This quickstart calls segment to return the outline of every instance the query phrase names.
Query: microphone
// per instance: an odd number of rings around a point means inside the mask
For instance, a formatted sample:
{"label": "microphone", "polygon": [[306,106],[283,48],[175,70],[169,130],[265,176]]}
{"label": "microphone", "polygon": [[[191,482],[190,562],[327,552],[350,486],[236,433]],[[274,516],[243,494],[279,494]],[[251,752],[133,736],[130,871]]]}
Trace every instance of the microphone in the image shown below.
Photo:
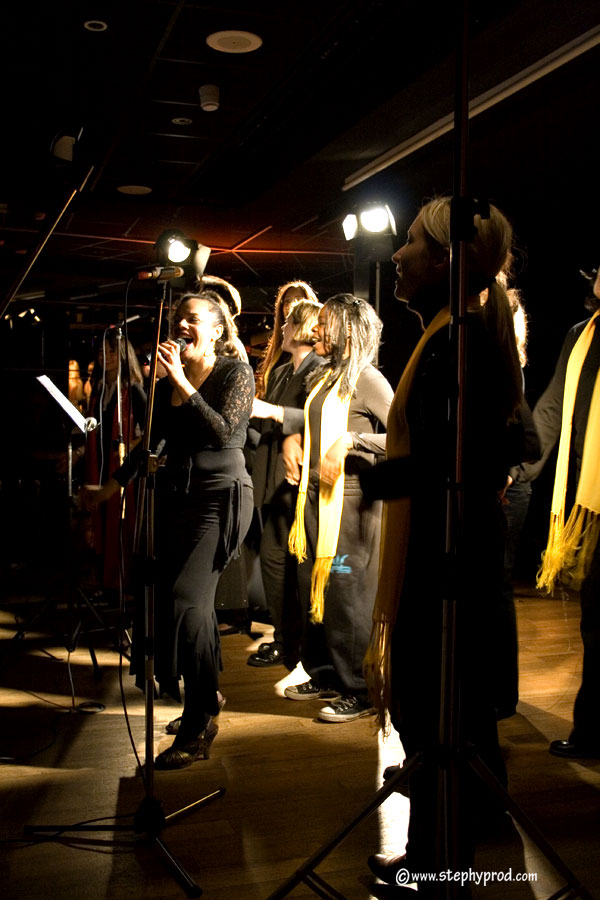
{"label": "microphone", "polygon": [[109,325],[109,330],[118,329],[122,328],[125,325],[142,318],[147,318],[147,314],[136,314],[120,321],[120,322],[113,324]]}
{"label": "microphone", "polygon": [[140,269],[136,273],[137,280],[156,280],[161,281],[168,280],[172,278],[181,277],[185,274],[183,268],[179,266],[157,266]]}
{"label": "microphone", "polygon": [[187,343],[184,338],[180,337],[176,338],[173,338],[174,342],[178,345],[180,349],[180,353],[181,353],[188,347]]}

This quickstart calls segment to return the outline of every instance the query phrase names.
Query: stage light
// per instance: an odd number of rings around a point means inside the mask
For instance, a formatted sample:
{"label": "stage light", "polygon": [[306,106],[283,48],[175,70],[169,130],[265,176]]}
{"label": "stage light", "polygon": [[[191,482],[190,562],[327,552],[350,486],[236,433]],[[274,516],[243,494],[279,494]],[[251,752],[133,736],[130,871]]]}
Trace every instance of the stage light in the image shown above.
{"label": "stage light", "polygon": [[348,214],[343,221],[342,226],[346,240],[349,241],[355,238],[358,228],[358,220],[356,215],[352,214]]}
{"label": "stage light", "polygon": [[191,246],[190,246],[179,239],[173,237],[168,239],[167,244],[167,255],[169,260],[176,263],[184,262],[190,256],[191,250]]}
{"label": "stage light", "polygon": [[353,241],[353,291],[355,295],[373,302],[375,309],[379,314],[380,300],[380,270],[382,261],[389,261],[394,250],[393,238],[396,234],[395,220],[390,208],[387,204],[380,201],[372,201],[354,205],[354,209],[345,216],[342,226],[346,240]]}
{"label": "stage light", "polygon": [[378,202],[373,202],[365,205],[345,217],[342,223],[345,238],[349,241],[361,235],[384,234],[396,235],[395,219],[388,205]]}
{"label": "stage light", "polygon": [[359,219],[361,227],[366,231],[370,233],[390,233],[396,236],[396,229],[394,217],[387,205],[377,204],[373,204],[360,212]]}
{"label": "stage light", "polygon": [[186,237],[180,230],[170,229],[163,232],[157,240],[155,245],[159,266],[166,266],[177,264],[182,266],[187,276],[202,277],[210,255],[210,248],[200,244],[194,239]]}

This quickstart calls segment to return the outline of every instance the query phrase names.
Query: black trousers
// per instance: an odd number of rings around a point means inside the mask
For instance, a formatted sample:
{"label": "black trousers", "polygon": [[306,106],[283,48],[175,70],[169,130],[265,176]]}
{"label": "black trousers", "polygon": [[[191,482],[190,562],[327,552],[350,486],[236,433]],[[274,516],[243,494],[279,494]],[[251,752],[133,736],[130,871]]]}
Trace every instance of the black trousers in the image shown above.
{"label": "black trousers", "polygon": [[599,713],[600,695],[600,541],[596,547],[590,570],[582,585],[580,593],[581,613],[580,629],[583,645],[583,661],[582,682],[575,701],[573,719],[573,729],[570,736],[571,741],[581,747],[597,750],[600,748],[600,717]]}
{"label": "black trousers", "polygon": [[[251,483],[248,478],[233,489],[200,490],[188,495],[184,502],[176,500],[163,524],[160,557],[162,576],[159,582],[156,609],[156,674],[162,690],[178,699],[179,692],[177,684],[179,675],[183,677],[185,691],[182,721],[176,740],[180,743],[195,739],[204,728],[210,716],[218,715],[217,693],[219,672],[221,667],[220,641],[215,610],[215,593],[220,574],[249,529],[253,507]],[[232,497],[236,497],[234,514],[232,523]]]}
{"label": "black trousers", "polygon": [[[440,798],[439,783],[442,761],[438,753],[441,686],[441,665],[443,597],[448,589],[445,583],[443,561],[436,565],[425,557],[418,563],[410,566],[404,586],[401,605],[393,636],[392,676],[394,703],[391,715],[408,759],[419,753],[424,763],[410,780],[410,815],[406,853],[409,868],[416,872],[438,871],[437,850],[438,846],[437,819]],[[495,639],[494,630],[501,601],[501,565],[488,568],[478,566],[478,558],[475,554],[466,564],[464,577],[457,577],[457,633],[456,648],[460,698],[458,706],[460,742],[462,749],[472,745],[502,785],[506,787],[506,771],[498,741],[493,674]],[[477,835],[488,818],[502,811],[502,805],[464,762],[459,764],[457,781],[459,804],[458,830],[453,836],[457,840],[460,869],[467,871],[472,864]],[[418,894],[439,896],[421,883]],[[494,571],[498,573],[492,582],[491,575]]]}
{"label": "black trousers", "polygon": [[301,661],[305,670],[312,680],[324,687],[334,687],[344,695],[353,695],[364,702],[367,698],[367,690],[363,675],[363,662],[371,631],[373,609],[377,587],[382,505],[379,501],[369,505],[364,501],[358,478],[348,477],[345,482],[343,508],[336,554],[326,590],[323,623],[316,625],[310,621],[310,579],[315,558],[318,529],[318,484],[313,481],[309,484],[305,513],[305,524],[307,543],[307,560],[298,566],[298,581],[304,622],[301,648]]}
{"label": "black trousers", "polygon": [[260,564],[265,596],[274,629],[274,642],[280,645],[288,662],[295,665],[299,659],[299,649],[302,624],[302,618],[298,595],[297,560],[288,552],[288,543],[289,533],[294,519],[297,494],[298,489],[284,482],[275,492],[268,506],[262,508],[263,514],[263,531],[260,544]]}

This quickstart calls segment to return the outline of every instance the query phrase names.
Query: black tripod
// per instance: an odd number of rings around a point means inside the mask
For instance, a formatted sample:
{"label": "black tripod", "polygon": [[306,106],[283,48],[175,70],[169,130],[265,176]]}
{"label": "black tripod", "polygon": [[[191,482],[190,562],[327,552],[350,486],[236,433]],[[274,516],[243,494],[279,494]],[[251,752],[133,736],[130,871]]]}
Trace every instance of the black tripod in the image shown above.
{"label": "black tripod", "polygon": [[[155,696],[154,663],[155,623],[154,614],[155,592],[155,520],[154,498],[155,478],[158,467],[158,457],[150,452],[150,442],[155,392],[157,359],[167,287],[165,280],[159,306],[151,365],[150,382],[143,442],[141,447],[139,487],[134,548],[144,586],[144,633],[143,637],[145,690],[145,764],[142,771],[145,791],[145,795],[134,816],[133,830],[136,835],[145,835],[161,852],[189,897],[200,897],[202,890],[168,848],[160,836],[165,826],[172,824],[184,815],[195,810],[224,795],[225,789],[221,788],[169,815],[165,815],[154,789],[154,700]],[[82,825],[29,826],[25,828],[25,835],[42,834],[56,836],[69,832],[120,832],[132,830],[130,825]]]}
{"label": "black tripod", "polygon": [[[460,0],[461,19],[457,45],[457,68],[454,128],[455,136],[455,194],[451,205],[450,338],[453,357],[457,362],[457,397],[450,396],[449,427],[455,438],[455,455],[451,463],[447,501],[446,538],[447,577],[443,600],[443,613],[441,645],[441,674],[438,741],[433,751],[416,753],[388,779],[369,804],[322,846],[288,879],[266,899],[281,900],[302,882],[323,900],[347,900],[344,896],[315,872],[315,868],[393,793],[424,767],[437,772],[437,820],[436,839],[438,872],[450,871],[458,875],[461,867],[461,848],[459,842],[459,825],[462,797],[460,779],[466,770],[471,770],[502,804],[567,883],[549,900],[593,899],[535,825],[510,796],[478,754],[478,748],[463,741],[461,733],[460,694],[457,640],[460,623],[456,621],[460,601],[459,564],[464,558],[463,442],[465,415],[466,348],[467,244],[473,237],[475,212],[485,219],[486,213],[483,203],[479,205],[467,195],[468,63],[469,0]],[[460,896],[460,882],[449,879],[431,886],[429,896],[441,900],[454,900]]]}

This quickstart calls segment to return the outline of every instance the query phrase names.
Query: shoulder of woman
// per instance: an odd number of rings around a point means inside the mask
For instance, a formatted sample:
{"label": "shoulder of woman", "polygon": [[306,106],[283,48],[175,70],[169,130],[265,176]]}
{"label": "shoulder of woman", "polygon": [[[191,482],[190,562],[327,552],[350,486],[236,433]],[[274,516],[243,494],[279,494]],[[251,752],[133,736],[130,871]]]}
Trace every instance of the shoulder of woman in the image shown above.
{"label": "shoulder of woman", "polygon": [[249,379],[254,379],[254,374],[252,368],[249,364],[239,359],[232,357],[220,357],[220,366],[225,375],[233,375],[245,376]]}
{"label": "shoulder of woman", "polygon": [[389,385],[389,383],[381,371],[371,364],[368,364],[361,372],[357,384],[357,388],[361,388],[369,386],[378,386]]}

